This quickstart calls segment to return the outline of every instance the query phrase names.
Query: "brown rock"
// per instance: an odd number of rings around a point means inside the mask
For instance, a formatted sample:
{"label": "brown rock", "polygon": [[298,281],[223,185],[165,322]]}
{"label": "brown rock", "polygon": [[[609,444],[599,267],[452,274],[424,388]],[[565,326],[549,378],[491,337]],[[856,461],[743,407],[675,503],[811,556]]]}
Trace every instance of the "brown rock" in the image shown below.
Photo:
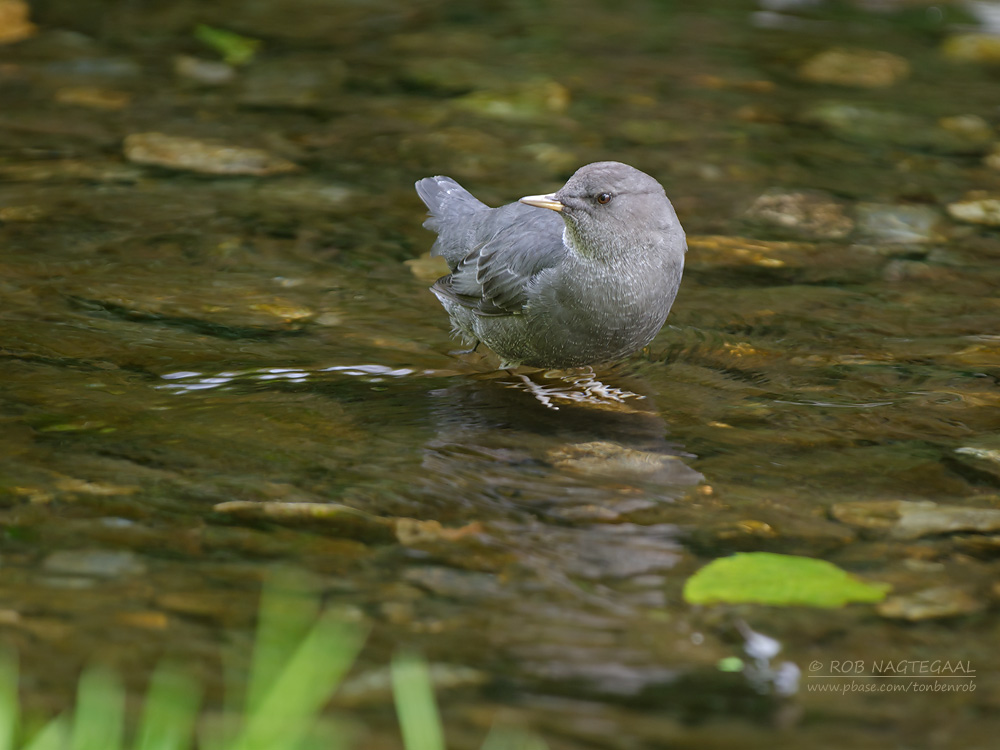
{"label": "brown rock", "polygon": [[907,60],[891,53],[874,50],[833,48],[820,53],[806,61],[799,70],[799,77],[803,80],[815,83],[867,88],[880,88],[890,86],[909,76],[910,66]]}
{"label": "brown rock", "polygon": [[299,167],[291,162],[261,149],[244,147],[153,132],[128,135],[124,143],[124,152],[127,159],[134,163],[165,167],[173,169],[220,175],[246,175],[263,176],[297,171]]}

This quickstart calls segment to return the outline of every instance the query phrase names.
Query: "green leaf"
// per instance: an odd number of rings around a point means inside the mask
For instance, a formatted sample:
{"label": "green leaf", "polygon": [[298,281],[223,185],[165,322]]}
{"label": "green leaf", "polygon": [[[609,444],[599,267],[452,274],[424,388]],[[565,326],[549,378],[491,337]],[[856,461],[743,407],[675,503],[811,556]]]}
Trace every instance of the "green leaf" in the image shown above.
{"label": "green leaf", "polygon": [[548,750],[548,746],[540,737],[519,728],[494,725],[484,741],[481,750]]}
{"label": "green leaf", "polygon": [[394,657],[391,668],[394,699],[404,741],[404,747],[408,750],[444,750],[444,740],[432,684],[427,664],[422,658],[410,653],[401,653]]}
{"label": "green leaf", "polygon": [[744,662],[741,658],[733,656],[728,657],[724,657],[717,662],[717,669],[722,672],[739,672],[743,670],[745,666]]}
{"label": "green leaf", "polygon": [[245,721],[238,736],[226,746],[232,750],[270,750],[274,748],[300,748],[310,742],[310,735],[318,725],[322,708],[332,695],[355,660],[366,636],[363,627],[344,620],[338,612],[319,612],[318,597],[307,592],[310,584],[281,572],[270,579],[263,596]]}
{"label": "green leaf", "polygon": [[65,750],[68,746],[70,731],[69,722],[65,716],[60,716],[52,720],[41,729],[24,748],[24,750]]}
{"label": "green leaf", "polygon": [[693,604],[736,603],[753,603],[782,606],[838,607],[850,602],[879,602],[887,595],[890,585],[882,583],[868,583],[854,577],[831,563],[818,559],[761,552],[735,554],[730,557],[716,559],[698,571],[686,582],[683,594],[686,602]]}
{"label": "green leaf", "polygon": [[272,571],[265,582],[260,602],[258,622],[246,704],[243,708],[249,716],[257,713],[262,703],[270,693],[275,683],[313,627],[320,613],[318,582],[304,575],[281,568]]}
{"label": "green leaf", "polygon": [[237,66],[249,63],[255,55],[261,44],[260,40],[246,37],[230,31],[216,28],[200,23],[194,30],[194,34],[197,39],[216,50],[227,64]]}
{"label": "green leaf", "polygon": [[13,750],[20,720],[20,708],[18,692],[19,673],[17,656],[15,652],[3,648],[0,652],[0,750]]}
{"label": "green leaf", "polygon": [[123,740],[125,696],[121,683],[111,671],[102,667],[91,667],[84,672],[79,680],[76,707],[74,714],[71,745],[73,750],[120,750]]}
{"label": "green leaf", "polygon": [[151,679],[135,744],[136,750],[186,750],[191,747],[201,693],[201,689],[187,673],[169,664],[159,666]]}

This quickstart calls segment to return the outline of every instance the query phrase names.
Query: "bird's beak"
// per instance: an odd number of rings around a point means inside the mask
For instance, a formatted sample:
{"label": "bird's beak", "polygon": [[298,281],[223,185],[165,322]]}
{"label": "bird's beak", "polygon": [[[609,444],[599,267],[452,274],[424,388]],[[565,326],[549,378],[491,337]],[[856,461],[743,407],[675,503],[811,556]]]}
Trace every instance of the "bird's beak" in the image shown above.
{"label": "bird's beak", "polygon": [[560,212],[566,207],[552,193],[547,195],[538,195],[526,196],[519,199],[519,202],[532,206],[550,209],[555,211]]}

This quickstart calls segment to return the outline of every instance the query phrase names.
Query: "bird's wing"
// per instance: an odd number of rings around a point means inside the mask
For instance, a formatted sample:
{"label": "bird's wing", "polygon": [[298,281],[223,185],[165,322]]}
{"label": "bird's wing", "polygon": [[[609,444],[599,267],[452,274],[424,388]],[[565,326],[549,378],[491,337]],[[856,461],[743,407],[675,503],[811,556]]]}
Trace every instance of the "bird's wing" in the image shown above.
{"label": "bird's wing", "polygon": [[533,278],[545,270],[558,265],[568,251],[562,240],[563,221],[556,213],[546,210],[514,204],[499,209],[491,226],[484,227],[488,235],[475,245],[449,276],[440,279],[434,286],[434,290],[482,315],[509,315],[521,312],[528,301],[529,286]]}

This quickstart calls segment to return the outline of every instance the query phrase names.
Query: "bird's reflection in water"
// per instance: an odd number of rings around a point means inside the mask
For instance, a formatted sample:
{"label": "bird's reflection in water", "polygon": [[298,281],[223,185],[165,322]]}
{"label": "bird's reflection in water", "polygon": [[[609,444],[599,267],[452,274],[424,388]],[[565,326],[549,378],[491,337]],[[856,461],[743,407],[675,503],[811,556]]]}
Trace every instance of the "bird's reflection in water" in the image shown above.
{"label": "bird's reflection in water", "polygon": [[655,408],[655,396],[644,381],[614,374],[577,371],[569,373],[535,372],[523,377],[503,372],[454,379],[450,386],[429,392],[436,434],[424,444],[423,467],[425,479],[450,498],[452,522],[485,519],[492,543],[507,548],[518,561],[513,575],[568,604],[621,613],[654,604],[663,596],[663,576],[677,564],[683,547],[678,526],[670,522],[673,502],[704,478],[687,464],[693,457],[667,438],[667,424]]}
{"label": "bird's reflection in water", "polygon": [[[597,374],[589,368],[569,371],[495,372],[461,379],[448,387],[430,392],[437,435],[426,446],[435,463],[456,452],[467,457],[446,473],[451,477],[466,473],[470,453],[506,456],[520,466],[552,467],[579,492],[589,493],[589,488],[612,482],[657,486],[660,493],[670,497],[703,478],[683,461],[694,457],[667,439],[668,426],[655,408],[655,399],[644,381],[613,372]],[[493,474],[499,467],[479,466],[475,471]]]}

